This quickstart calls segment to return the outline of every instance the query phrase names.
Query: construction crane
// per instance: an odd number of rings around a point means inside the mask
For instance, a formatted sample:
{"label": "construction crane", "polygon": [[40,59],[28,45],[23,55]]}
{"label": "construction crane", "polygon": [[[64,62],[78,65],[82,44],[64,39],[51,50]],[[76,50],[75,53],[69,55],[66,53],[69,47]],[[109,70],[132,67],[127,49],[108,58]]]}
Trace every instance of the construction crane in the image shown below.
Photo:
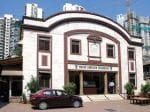
{"label": "construction crane", "polygon": [[127,11],[127,15],[128,25],[128,31],[131,35],[131,15],[132,17],[131,10],[131,0],[126,0]]}
{"label": "construction crane", "polygon": [[126,4],[128,12],[129,13],[131,13],[131,0],[126,0]]}

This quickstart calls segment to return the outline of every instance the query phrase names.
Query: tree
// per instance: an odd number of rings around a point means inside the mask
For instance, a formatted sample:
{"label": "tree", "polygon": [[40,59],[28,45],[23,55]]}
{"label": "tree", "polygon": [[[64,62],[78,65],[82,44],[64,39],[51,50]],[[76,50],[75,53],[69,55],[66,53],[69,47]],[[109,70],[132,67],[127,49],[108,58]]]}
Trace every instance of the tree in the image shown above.
{"label": "tree", "polygon": [[30,82],[28,82],[25,88],[26,88],[28,92],[29,90],[32,94],[33,93],[37,92],[40,88],[37,81],[35,77],[31,76],[31,78]]}

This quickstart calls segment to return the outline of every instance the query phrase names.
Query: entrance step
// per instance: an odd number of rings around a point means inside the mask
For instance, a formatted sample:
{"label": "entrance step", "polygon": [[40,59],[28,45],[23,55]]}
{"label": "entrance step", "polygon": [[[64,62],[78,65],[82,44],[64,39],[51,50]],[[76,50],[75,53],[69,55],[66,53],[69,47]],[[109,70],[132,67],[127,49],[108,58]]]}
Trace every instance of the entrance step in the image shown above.
{"label": "entrance step", "polygon": [[14,103],[20,103],[21,101],[21,97],[17,96],[13,96],[9,98],[9,102]]}
{"label": "entrance step", "polygon": [[110,100],[123,100],[123,96],[122,98],[119,94],[105,94],[106,97]]}
{"label": "entrance step", "polygon": [[83,102],[87,102],[96,101],[106,101],[111,100],[109,101],[114,100],[124,100],[124,98],[118,94],[105,94],[101,95],[81,95],[80,97],[82,98]]}
{"label": "entrance step", "polygon": [[104,101],[108,100],[106,96],[105,98],[105,95],[87,95],[90,100],[93,101]]}
{"label": "entrance step", "polygon": [[91,101],[87,95],[81,95],[80,97],[82,98],[83,102],[91,102]]}

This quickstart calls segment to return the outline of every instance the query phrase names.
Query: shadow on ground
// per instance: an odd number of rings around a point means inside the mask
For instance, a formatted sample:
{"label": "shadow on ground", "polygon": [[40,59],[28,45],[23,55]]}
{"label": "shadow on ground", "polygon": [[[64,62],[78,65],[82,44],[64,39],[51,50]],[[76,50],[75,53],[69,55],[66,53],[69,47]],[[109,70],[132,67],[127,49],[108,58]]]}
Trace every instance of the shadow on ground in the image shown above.
{"label": "shadow on ground", "polygon": [[0,108],[2,108],[8,104],[8,102],[1,102],[0,100]]}
{"label": "shadow on ground", "polygon": [[114,109],[103,109],[109,112],[118,112]]}
{"label": "shadow on ground", "polygon": [[[62,109],[66,108],[67,109],[73,108],[75,107],[67,106],[65,107],[49,107],[45,110],[50,109]],[[41,110],[37,107],[32,107],[33,110]],[[81,108],[83,107],[78,107]]]}

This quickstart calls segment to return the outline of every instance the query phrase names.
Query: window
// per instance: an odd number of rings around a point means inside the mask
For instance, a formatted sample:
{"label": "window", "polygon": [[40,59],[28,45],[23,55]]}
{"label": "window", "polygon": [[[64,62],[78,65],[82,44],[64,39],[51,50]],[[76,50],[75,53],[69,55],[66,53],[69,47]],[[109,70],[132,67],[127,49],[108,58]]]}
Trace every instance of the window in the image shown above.
{"label": "window", "polygon": [[135,56],[134,49],[129,48],[128,51],[128,56],[130,60],[134,60],[135,58],[134,54]]}
{"label": "window", "polygon": [[39,50],[49,51],[50,49],[50,40],[49,39],[41,38],[39,40]]}
{"label": "window", "polygon": [[107,45],[107,57],[112,58],[114,58],[115,57],[114,53],[115,49],[114,45]]}
{"label": "window", "polygon": [[55,96],[55,91],[46,90],[48,91],[44,91],[44,95],[47,96]]}
{"label": "window", "polygon": [[47,62],[48,58],[47,60],[48,57],[46,55],[42,55],[42,66],[47,66],[48,64],[48,60]]}
{"label": "window", "polygon": [[64,91],[60,91],[58,89],[56,92],[57,96],[62,96],[67,95]]}
{"label": "window", "polygon": [[135,76],[137,75],[133,74],[129,74],[129,82],[132,83],[136,88],[136,81],[135,78],[136,80]]}
{"label": "window", "polygon": [[89,40],[88,42],[89,46],[88,44],[89,48],[89,56],[94,57],[100,57],[100,41],[94,40]]}
{"label": "window", "polygon": [[81,41],[79,40],[71,40],[71,54],[80,54],[81,53],[81,49],[80,51],[81,47]]}
{"label": "window", "polygon": [[50,80],[49,82],[50,78],[50,74],[48,73],[39,73],[39,86],[42,88],[49,88],[49,84]]}

